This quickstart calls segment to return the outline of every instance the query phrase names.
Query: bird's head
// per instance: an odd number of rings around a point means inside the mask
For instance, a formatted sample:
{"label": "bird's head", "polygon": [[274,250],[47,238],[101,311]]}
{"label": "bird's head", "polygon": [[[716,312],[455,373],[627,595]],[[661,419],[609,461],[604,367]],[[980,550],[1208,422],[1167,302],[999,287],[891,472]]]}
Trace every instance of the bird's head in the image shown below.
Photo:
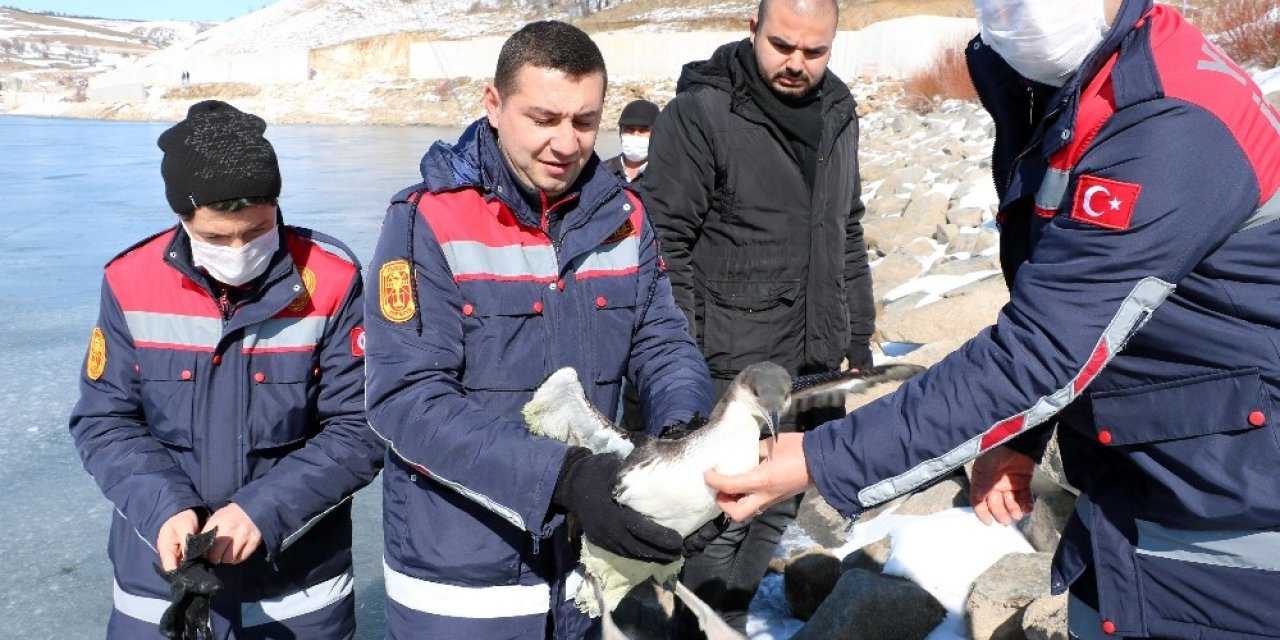
{"label": "bird's head", "polygon": [[761,362],[750,365],[739,374],[735,380],[750,403],[761,422],[762,435],[766,432],[776,440],[778,424],[781,416],[788,411],[792,382],[790,376],[785,369],[771,362]]}

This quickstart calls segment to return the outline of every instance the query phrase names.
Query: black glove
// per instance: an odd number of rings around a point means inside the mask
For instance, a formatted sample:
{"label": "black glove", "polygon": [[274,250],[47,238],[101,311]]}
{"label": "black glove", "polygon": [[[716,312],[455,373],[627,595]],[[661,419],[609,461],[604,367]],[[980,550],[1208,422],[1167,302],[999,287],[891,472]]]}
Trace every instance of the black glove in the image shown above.
{"label": "black glove", "polygon": [[631,559],[666,564],[673,562],[682,556],[682,539],[676,531],[659,525],[633,509],[618,504],[613,498],[613,491],[622,460],[613,454],[593,454],[585,448],[571,447],[561,471],[552,499],[554,503],[577,517],[585,536],[593,543],[608,551]]}
{"label": "black glove", "polygon": [[717,538],[730,526],[731,521],[726,514],[722,513],[683,539],[682,556],[687,559],[701,552],[713,541]]}
{"label": "black glove", "polygon": [[873,365],[873,356],[870,348],[869,339],[854,338],[847,347],[846,354],[849,368],[864,371],[869,370]]}
{"label": "black glove", "polygon": [[209,617],[210,601],[213,595],[222,588],[222,584],[202,555],[212,547],[216,534],[216,528],[202,534],[188,535],[184,559],[176,569],[167,573],[157,564],[154,569],[170,584],[172,603],[165,611],[158,626],[161,635],[171,640],[210,640],[212,636]]}

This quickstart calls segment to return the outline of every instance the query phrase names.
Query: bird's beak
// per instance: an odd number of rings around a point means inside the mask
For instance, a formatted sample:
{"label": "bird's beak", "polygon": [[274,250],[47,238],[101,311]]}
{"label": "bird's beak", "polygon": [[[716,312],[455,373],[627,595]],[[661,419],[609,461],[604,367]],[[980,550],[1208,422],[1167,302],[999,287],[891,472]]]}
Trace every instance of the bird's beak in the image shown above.
{"label": "bird's beak", "polygon": [[768,424],[771,437],[776,445],[777,440],[777,427],[780,422],[780,416],[778,411],[770,411],[768,418]]}

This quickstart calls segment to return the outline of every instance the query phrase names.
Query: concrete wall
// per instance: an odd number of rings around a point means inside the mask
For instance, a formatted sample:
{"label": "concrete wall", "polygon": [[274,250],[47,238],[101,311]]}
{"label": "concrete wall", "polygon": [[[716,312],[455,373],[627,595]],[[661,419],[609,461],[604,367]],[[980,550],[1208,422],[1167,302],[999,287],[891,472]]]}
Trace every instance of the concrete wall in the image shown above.
{"label": "concrete wall", "polygon": [[[834,43],[830,68],[844,79],[851,79],[860,75],[903,78],[931,64],[949,47],[960,47],[977,32],[974,19],[915,16],[878,23],[860,31],[838,33]],[[592,37],[600,47],[612,78],[676,77],[684,63],[709,57],[719,45],[746,37],[746,30],[731,32],[616,32],[596,34]],[[410,46],[410,76],[420,79],[459,77],[487,78],[492,76],[504,37],[491,37],[461,41],[416,42]]]}
{"label": "concrete wall", "polygon": [[126,78],[120,78],[113,80],[102,80],[99,76],[90,79],[86,92],[86,99],[93,101],[115,102],[130,101],[142,101],[146,99],[147,93],[145,86],[141,82],[131,81]]}
{"label": "concrete wall", "polygon": [[140,65],[100,74],[90,79],[87,96],[93,100],[139,100],[145,98],[145,94],[136,98],[139,87],[155,84],[179,85],[183,71],[189,72],[191,83],[230,82],[258,84],[293,83],[308,81],[310,74],[309,50],[298,49],[267,52],[184,58],[179,55],[165,55],[145,59]]}

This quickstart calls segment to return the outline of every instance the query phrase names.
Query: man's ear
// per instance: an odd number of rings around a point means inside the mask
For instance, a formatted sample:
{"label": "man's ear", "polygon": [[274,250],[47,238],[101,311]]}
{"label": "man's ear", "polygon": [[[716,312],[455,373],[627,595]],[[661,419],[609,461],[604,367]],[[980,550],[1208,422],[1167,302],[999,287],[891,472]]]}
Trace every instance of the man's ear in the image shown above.
{"label": "man's ear", "polygon": [[497,117],[502,105],[501,97],[494,83],[490,83],[485,86],[483,100],[487,118],[491,127],[497,128]]}
{"label": "man's ear", "polygon": [[749,20],[749,33],[750,31],[749,39],[754,46],[755,43],[755,37],[758,30],[758,15],[753,15]]}

